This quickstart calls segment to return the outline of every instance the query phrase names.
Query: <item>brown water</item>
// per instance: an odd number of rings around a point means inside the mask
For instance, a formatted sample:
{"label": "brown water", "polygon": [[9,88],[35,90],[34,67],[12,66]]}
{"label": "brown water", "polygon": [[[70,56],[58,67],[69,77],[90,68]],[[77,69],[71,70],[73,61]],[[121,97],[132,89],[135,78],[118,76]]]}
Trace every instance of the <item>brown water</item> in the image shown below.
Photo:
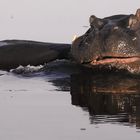
{"label": "brown water", "polygon": [[84,70],[69,63],[70,62],[55,62],[46,67],[45,70],[32,73],[24,70],[19,74],[15,74],[11,72],[0,71],[0,113],[1,111],[0,120],[0,139],[5,140],[36,140],[40,139],[58,140],[90,140],[95,139],[99,140],[103,139],[108,140],[116,140],[120,139],[135,140],[139,139],[140,133],[140,79],[135,77],[127,76],[120,74],[92,73],[88,70]]}

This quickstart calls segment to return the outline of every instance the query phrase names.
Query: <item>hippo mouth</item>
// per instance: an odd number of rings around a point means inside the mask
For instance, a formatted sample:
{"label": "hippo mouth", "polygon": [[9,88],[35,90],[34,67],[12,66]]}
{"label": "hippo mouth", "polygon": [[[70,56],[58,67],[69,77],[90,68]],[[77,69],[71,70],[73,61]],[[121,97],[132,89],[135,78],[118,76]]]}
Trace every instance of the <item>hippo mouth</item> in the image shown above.
{"label": "hippo mouth", "polygon": [[98,65],[102,65],[117,64],[128,64],[133,63],[139,61],[140,61],[140,57],[136,56],[132,57],[117,57],[105,56],[105,57],[94,59],[94,60],[90,62],[90,64],[95,66]]}

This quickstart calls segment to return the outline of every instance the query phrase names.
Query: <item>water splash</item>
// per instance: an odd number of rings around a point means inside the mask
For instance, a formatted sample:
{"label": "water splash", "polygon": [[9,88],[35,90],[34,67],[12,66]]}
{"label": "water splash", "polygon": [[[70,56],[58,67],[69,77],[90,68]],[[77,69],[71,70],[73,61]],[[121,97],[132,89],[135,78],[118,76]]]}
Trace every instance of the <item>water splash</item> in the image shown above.
{"label": "water splash", "polygon": [[26,66],[21,66],[21,65],[15,69],[12,69],[9,71],[17,74],[23,74],[30,73],[39,72],[43,70],[44,68],[44,66],[43,65],[35,66],[28,65]]}

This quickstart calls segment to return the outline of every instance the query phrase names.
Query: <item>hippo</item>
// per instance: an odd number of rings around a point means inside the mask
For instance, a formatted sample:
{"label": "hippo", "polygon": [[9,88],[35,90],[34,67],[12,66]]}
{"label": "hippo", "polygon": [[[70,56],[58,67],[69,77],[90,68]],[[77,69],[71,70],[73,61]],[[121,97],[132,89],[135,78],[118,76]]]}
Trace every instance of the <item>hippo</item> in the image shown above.
{"label": "hippo", "polygon": [[17,67],[21,65],[23,66],[30,65],[36,66],[38,65],[42,65],[51,61],[58,59],[68,59],[68,54],[70,51],[71,45],[69,44],[50,43],[38,42],[34,41],[20,40],[2,40],[4,41],[0,41],[0,69],[9,70]]}
{"label": "hippo", "polygon": [[140,10],[139,8],[134,16],[133,14],[127,15],[118,15],[102,18],[104,19],[97,18],[96,16],[92,15],[89,20],[90,22],[90,27],[88,31],[83,35],[77,38],[73,43],[71,49],[71,53],[73,57],[73,58],[76,62],[92,68],[97,68],[101,69],[103,68],[112,69],[114,68],[118,70],[126,70],[132,73],[139,73],[140,71]]}
{"label": "hippo", "polygon": [[47,63],[53,61],[57,59],[66,59],[71,60],[72,63],[76,63],[81,66],[89,68],[93,70],[95,69],[102,70],[106,69],[111,70],[115,69],[116,71],[123,70],[127,71],[131,73],[140,73],[140,9],[137,9],[136,14],[124,15],[115,15],[108,17],[103,18],[99,18],[94,15],[90,16],[89,20],[90,28],[82,36],[78,37],[70,44],[48,43],[32,41],[20,40],[6,40],[0,41],[0,69],[8,69],[15,68],[21,65],[25,66],[29,64],[32,65],[38,65]]}

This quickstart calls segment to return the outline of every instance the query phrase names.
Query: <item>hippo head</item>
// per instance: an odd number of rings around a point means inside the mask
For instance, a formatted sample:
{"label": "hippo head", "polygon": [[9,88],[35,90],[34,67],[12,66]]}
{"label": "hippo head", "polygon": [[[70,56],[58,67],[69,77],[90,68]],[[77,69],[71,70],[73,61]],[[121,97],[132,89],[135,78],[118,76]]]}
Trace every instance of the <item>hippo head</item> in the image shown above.
{"label": "hippo head", "polygon": [[73,42],[72,46],[71,51],[72,56],[75,61],[86,66],[90,66],[92,68],[98,67],[99,68],[103,68],[105,67],[110,69],[113,68],[120,70],[121,69],[127,70],[127,71],[135,73],[140,73],[140,9],[138,9],[135,15],[131,14],[132,15],[118,15],[107,17],[102,19],[95,17],[97,16],[92,15],[89,20],[90,23],[90,27],[88,31],[83,35],[79,37],[74,41]]}

